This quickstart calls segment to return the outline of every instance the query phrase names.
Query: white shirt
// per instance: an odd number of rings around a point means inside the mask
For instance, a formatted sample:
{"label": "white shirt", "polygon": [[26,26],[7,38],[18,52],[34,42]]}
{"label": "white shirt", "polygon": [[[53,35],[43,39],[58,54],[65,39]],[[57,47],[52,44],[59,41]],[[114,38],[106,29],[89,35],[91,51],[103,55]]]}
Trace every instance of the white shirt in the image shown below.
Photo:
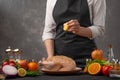
{"label": "white shirt", "polygon": [[[95,38],[104,34],[105,28],[105,23],[106,9],[106,0],[87,0],[89,8],[90,16],[91,23],[94,25],[87,27],[91,29],[92,33],[92,37]],[[43,41],[47,39],[54,39],[56,32],[55,33],[56,25],[56,24],[54,20],[52,15],[53,9],[57,0],[47,0],[46,11],[45,21],[45,25],[42,37]]]}

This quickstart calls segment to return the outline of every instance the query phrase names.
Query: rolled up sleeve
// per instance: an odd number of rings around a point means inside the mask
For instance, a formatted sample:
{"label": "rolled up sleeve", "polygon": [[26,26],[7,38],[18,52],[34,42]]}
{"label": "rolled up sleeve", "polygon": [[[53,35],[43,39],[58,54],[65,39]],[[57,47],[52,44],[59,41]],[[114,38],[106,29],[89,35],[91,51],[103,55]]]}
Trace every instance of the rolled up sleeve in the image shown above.
{"label": "rolled up sleeve", "polygon": [[102,35],[104,35],[105,29],[105,24],[106,10],[106,1],[104,0],[94,0],[93,7],[93,11],[92,16],[93,14],[92,19],[93,17],[92,21],[93,19],[93,25],[88,27],[91,29],[92,34],[92,38],[94,38],[98,37]]}
{"label": "rolled up sleeve", "polygon": [[56,31],[55,33],[56,29],[55,31],[56,27],[56,24],[53,18],[52,13],[54,5],[55,2],[51,0],[47,0],[46,9],[45,23],[45,26],[43,32],[42,39],[43,41],[47,39],[54,39],[55,35]]}

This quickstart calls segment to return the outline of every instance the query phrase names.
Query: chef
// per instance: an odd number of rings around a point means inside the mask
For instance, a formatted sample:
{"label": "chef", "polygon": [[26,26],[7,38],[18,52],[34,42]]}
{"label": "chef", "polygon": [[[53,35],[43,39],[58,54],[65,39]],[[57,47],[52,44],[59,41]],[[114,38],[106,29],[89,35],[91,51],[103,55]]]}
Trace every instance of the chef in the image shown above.
{"label": "chef", "polygon": [[[75,60],[76,63],[78,67],[84,68],[85,66],[86,60],[85,62],[86,58],[91,58],[91,52],[97,47],[95,43],[94,39],[104,34],[105,26],[106,7],[106,0],[47,0],[46,10],[45,21],[45,25],[42,37],[43,41],[45,45],[48,57],[48,58],[53,56],[56,55],[62,55],[67,56]],[[62,28],[64,28],[64,24],[67,24],[68,29],[66,31]]]}

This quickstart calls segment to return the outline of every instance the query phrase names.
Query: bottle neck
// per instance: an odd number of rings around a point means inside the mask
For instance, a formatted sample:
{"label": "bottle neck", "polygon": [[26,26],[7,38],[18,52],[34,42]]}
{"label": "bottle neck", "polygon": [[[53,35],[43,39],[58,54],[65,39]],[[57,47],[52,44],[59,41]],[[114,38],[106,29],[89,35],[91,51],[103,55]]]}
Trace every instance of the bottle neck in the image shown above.
{"label": "bottle neck", "polygon": [[115,60],[114,55],[114,54],[112,46],[110,45],[108,48],[108,61],[110,62],[114,62],[114,58]]}

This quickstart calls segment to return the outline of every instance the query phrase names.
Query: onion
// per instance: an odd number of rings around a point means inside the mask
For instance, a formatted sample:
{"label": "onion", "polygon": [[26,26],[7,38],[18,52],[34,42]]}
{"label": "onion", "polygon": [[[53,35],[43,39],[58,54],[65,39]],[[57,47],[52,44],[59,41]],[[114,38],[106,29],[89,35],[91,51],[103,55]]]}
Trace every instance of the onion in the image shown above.
{"label": "onion", "polygon": [[8,65],[4,65],[6,66],[3,66],[2,70],[4,74],[8,77],[13,77],[17,75],[17,70],[14,66]]}

